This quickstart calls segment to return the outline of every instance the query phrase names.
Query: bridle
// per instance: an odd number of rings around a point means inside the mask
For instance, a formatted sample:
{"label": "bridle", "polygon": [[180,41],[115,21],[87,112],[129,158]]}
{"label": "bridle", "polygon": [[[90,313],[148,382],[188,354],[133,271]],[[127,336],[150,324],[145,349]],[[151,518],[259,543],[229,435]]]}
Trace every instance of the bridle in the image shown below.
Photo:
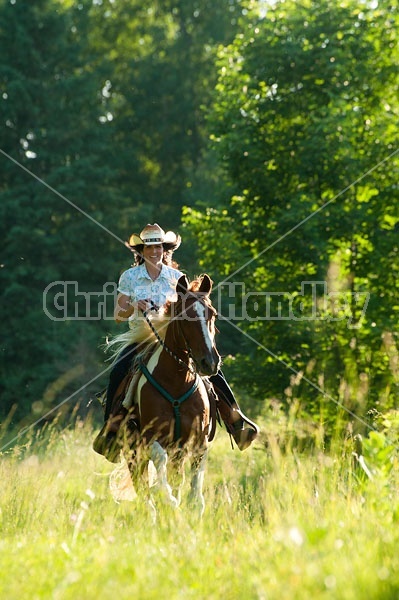
{"label": "bridle", "polygon": [[[158,312],[158,307],[151,301],[152,306],[150,310],[143,311],[143,315],[147,323],[154,334],[157,340],[165,351],[180,365],[184,367],[195,376],[198,374],[196,368],[193,369],[191,366],[182,360],[168,347],[155,328],[152,323],[148,316],[148,311],[154,311]],[[182,330],[180,332],[185,342],[187,351],[190,359],[192,359],[190,348],[187,343]],[[195,367],[195,362],[193,366]]]}

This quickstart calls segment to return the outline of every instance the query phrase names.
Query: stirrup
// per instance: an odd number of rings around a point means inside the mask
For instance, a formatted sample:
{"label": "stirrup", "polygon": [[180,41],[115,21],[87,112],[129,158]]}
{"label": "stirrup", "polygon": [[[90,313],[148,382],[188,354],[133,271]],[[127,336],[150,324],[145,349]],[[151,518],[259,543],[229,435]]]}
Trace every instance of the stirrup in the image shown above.
{"label": "stirrup", "polygon": [[[239,415],[241,420],[248,425],[252,429],[256,432],[256,435],[258,435],[260,431],[260,429],[256,424],[256,423],[252,421],[247,417],[244,415],[240,409],[234,407],[233,409],[235,413]],[[238,425],[239,421],[235,423]],[[242,427],[239,429],[241,430],[244,428]],[[233,426],[234,428],[234,423]]]}
{"label": "stirrup", "polygon": [[248,428],[246,429],[242,429],[236,432],[232,435],[240,451],[243,451],[248,448],[258,435],[254,429]]}
{"label": "stirrup", "polygon": [[107,388],[104,388],[104,389],[98,392],[96,392],[94,396],[95,396],[96,400],[100,402],[102,408],[105,410],[106,402]]}
{"label": "stirrup", "polygon": [[115,463],[120,462],[120,458],[121,446],[117,438],[117,434],[113,432],[107,431],[107,424],[104,425],[94,440],[92,444],[93,450],[99,454],[103,456],[109,461]]}
{"label": "stirrup", "polygon": [[[249,447],[258,435],[260,431],[259,427],[252,421],[242,413],[240,409],[235,408],[234,412],[238,413],[241,419],[230,425],[231,429],[229,432],[231,437],[235,442],[240,451],[242,451]],[[249,425],[249,427],[245,428],[245,424]]]}

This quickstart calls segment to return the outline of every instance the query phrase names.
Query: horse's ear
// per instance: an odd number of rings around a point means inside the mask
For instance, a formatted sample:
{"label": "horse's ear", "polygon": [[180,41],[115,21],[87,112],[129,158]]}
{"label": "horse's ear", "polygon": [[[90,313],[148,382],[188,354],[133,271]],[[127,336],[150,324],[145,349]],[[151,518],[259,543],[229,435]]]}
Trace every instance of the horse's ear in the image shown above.
{"label": "horse's ear", "polygon": [[203,293],[207,295],[211,293],[213,283],[209,276],[205,273],[202,278],[200,286],[198,291]]}
{"label": "horse's ear", "polygon": [[177,283],[176,290],[178,295],[181,294],[186,294],[189,284],[188,280],[186,275],[182,275],[179,279]]}

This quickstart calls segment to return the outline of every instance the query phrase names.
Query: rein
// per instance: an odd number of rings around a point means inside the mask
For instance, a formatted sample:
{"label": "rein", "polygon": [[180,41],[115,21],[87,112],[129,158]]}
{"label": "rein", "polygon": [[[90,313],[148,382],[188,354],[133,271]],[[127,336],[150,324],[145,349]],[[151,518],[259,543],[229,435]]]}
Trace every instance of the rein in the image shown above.
{"label": "rein", "polygon": [[[160,336],[156,329],[154,327],[147,315],[148,311],[144,311],[143,314],[144,318],[160,344],[167,353],[182,366],[183,366],[194,375],[198,375],[195,369],[193,370],[190,365],[186,363],[182,360],[166,345],[164,341]],[[153,308],[149,310],[156,310],[153,306]]]}

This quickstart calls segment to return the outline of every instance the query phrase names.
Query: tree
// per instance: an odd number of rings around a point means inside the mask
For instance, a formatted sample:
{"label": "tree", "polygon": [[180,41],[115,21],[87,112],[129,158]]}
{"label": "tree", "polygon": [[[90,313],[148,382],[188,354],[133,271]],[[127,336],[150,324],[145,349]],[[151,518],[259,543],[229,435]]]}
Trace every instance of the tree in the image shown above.
{"label": "tree", "polygon": [[[85,316],[85,299],[74,292],[100,292],[108,281],[114,286],[122,270],[129,267],[133,257],[122,243],[135,228],[158,219],[165,228],[179,227],[182,201],[190,185],[191,170],[201,154],[204,137],[204,124],[200,106],[208,104],[216,75],[214,68],[215,46],[234,38],[239,4],[231,3],[227,11],[224,1],[154,2],[148,5],[136,2],[50,0],[6,2],[0,2],[0,79],[1,83],[0,118],[4,132],[0,158],[3,176],[0,186],[0,210],[2,221],[2,299],[7,314],[2,351],[2,416],[17,404],[16,420],[35,408],[35,415],[41,415],[101,373],[104,357],[97,346],[113,328],[110,321],[51,321],[43,311],[44,293],[53,281],[77,282],[67,300],[67,315]],[[50,287],[45,299],[56,317],[57,286]],[[185,244],[184,267],[190,272],[193,262],[191,249]],[[89,391],[98,390],[106,381],[106,376],[95,380]],[[72,400],[86,395],[87,387]],[[109,310],[113,298],[108,296]]]}
{"label": "tree", "polygon": [[[244,283],[247,291],[258,292],[258,309],[253,304],[251,318],[237,323],[249,338],[233,364],[241,385],[260,399],[275,396],[291,401],[300,399],[309,411],[319,412],[326,399],[320,392],[363,415],[381,399],[386,407],[394,403],[397,372],[387,369],[388,353],[381,336],[388,331],[391,357],[396,351],[397,248],[394,229],[398,220],[397,185],[397,133],[393,124],[398,121],[397,18],[394,4],[380,1],[377,10],[349,1],[338,6],[326,0],[313,3],[279,2],[262,17],[253,9],[242,20],[242,33],[219,53],[219,75],[213,106],[208,118],[214,153],[218,154],[228,185],[228,196],[222,192],[218,210],[205,208],[199,203],[197,210],[186,210],[186,223],[200,239],[204,265],[213,267],[219,278]],[[257,319],[278,292],[289,299],[295,319]],[[307,281],[324,282],[335,295],[319,298],[314,307],[314,286],[303,284]],[[371,296],[359,328],[348,328],[348,322],[357,325],[366,293]],[[317,312],[317,320],[306,319],[313,307]],[[243,304],[243,293],[237,293],[236,306]],[[328,414],[335,415],[336,407],[332,402]],[[341,307],[335,302],[339,291]]]}
{"label": "tree", "polygon": [[165,2],[154,2],[149,6],[140,2],[123,0],[116,3],[103,2],[93,11],[94,41],[112,66],[108,80],[109,110],[113,116],[113,146],[120,148],[120,183],[131,205],[126,207],[124,218],[126,224],[158,220],[172,228],[179,227],[185,195],[191,184],[190,178],[200,158],[205,139],[204,119],[201,107],[209,104],[216,77],[214,65],[215,49],[218,44],[230,41],[236,33],[236,15],[239,10],[239,4],[231,3],[227,11],[224,0],[169,0]]}
{"label": "tree", "polygon": [[[15,3],[3,2],[0,8],[0,75],[2,94],[0,117],[4,133],[1,160],[3,174],[0,205],[2,229],[1,269],[2,299],[6,317],[3,327],[2,362],[2,415],[7,414],[13,404],[19,405],[15,418],[20,418],[34,402],[40,401],[47,385],[82,362],[85,367],[78,377],[57,393],[63,395],[87,381],[91,372],[97,368],[95,354],[98,339],[90,323],[66,321],[53,323],[43,311],[44,293],[48,285],[57,280],[78,282],[81,291],[100,290],[107,279],[115,278],[112,256],[116,239],[97,227],[107,211],[107,229],[113,230],[116,220],[109,208],[118,197],[115,171],[108,161],[109,150],[107,127],[101,122],[103,75],[101,63],[88,45],[89,3],[80,4],[77,8],[64,9],[58,2],[42,0],[34,3],[22,1]],[[68,310],[74,307],[75,298],[71,298]]]}

